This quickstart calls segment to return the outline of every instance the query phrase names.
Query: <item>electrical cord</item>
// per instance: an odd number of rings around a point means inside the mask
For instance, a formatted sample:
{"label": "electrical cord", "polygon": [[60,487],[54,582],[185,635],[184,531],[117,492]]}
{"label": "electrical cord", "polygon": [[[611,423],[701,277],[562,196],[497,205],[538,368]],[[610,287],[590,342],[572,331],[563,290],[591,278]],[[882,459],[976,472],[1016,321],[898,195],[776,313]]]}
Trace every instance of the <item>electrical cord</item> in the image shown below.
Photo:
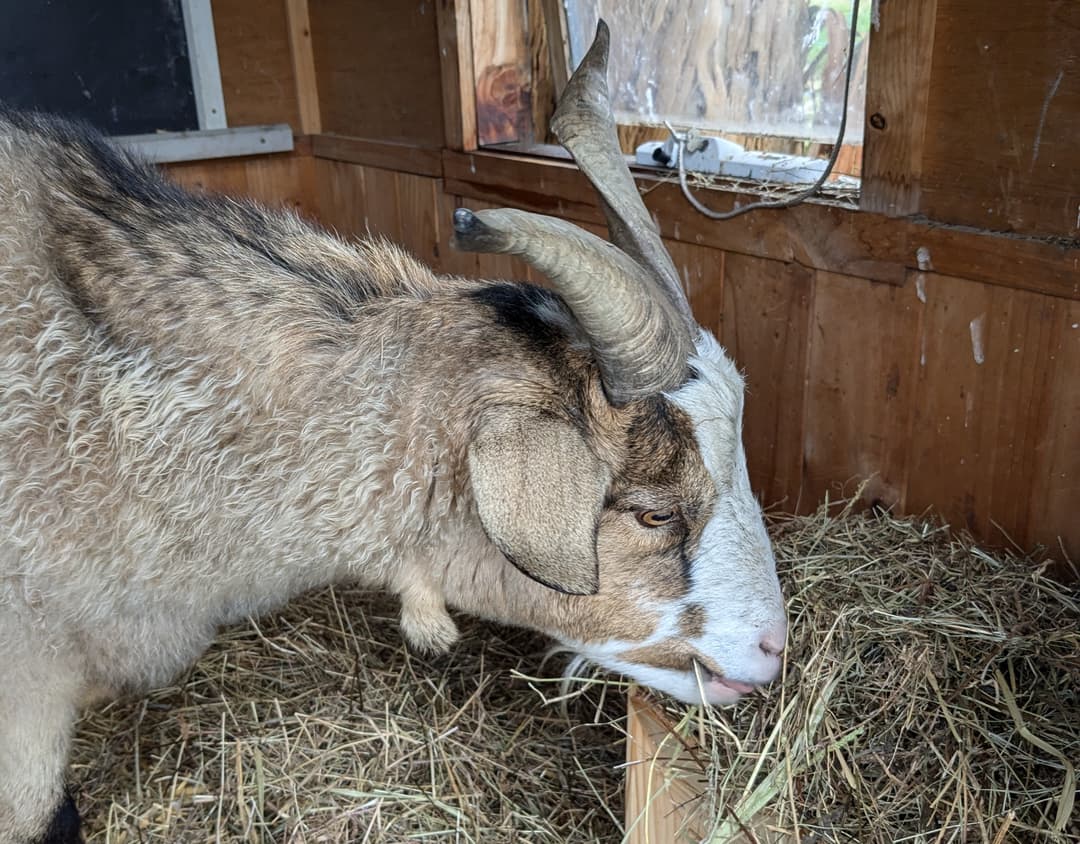
{"label": "electrical cord", "polygon": [[738,206],[727,212],[718,212],[707,207],[694,197],[689,190],[684,160],[684,151],[691,142],[690,132],[679,133],[670,124],[666,124],[677,150],[677,166],[679,182],[683,194],[689,203],[699,212],[713,220],[728,220],[753,210],[787,208],[801,203],[816,194],[831,174],[839,154],[846,129],[849,99],[857,34],[857,25],[860,0],[854,0],[851,15],[850,33],[846,66],[843,103],[837,139],[827,160],[826,166],[820,176],[810,187],[799,193],[781,200],[761,200],[742,206]]}

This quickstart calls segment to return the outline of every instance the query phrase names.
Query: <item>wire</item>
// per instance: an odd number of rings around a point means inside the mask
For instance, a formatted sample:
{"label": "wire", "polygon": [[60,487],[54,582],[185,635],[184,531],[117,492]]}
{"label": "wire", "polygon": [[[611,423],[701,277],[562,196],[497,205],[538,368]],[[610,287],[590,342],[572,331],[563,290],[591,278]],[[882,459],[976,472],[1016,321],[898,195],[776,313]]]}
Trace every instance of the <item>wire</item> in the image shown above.
{"label": "wire", "polygon": [[763,200],[736,207],[726,212],[719,212],[708,208],[692,195],[688,186],[684,158],[685,147],[690,143],[690,132],[680,133],[668,124],[668,128],[677,150],[677,165],[679,182],[683,195],[696,210],[713,220],[728,220],[753,210],[785,208],[799,204],[817,193],[830,175],[838,158],[846,129],[849,99],[857,35],[857,25],[860,0],[854,0],[851,15],[850,34],[846,67],[843,103],[837,139],[832,149],[825,168],[818,179],[808,188],[799,193],[781,200]]}

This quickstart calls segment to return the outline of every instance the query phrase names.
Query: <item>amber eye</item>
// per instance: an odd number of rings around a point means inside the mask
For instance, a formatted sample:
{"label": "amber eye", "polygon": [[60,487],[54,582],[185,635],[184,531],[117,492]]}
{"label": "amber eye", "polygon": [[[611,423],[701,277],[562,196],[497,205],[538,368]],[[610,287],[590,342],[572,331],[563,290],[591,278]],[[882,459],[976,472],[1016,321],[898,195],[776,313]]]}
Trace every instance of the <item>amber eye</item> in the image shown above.
{"label": "amber eye", "polygon": [[638,511],[637,518],[640,523],[647,527],[657,527],[662,526],[670,522],[675,518],[676,512],[674,508],[667,509]]}

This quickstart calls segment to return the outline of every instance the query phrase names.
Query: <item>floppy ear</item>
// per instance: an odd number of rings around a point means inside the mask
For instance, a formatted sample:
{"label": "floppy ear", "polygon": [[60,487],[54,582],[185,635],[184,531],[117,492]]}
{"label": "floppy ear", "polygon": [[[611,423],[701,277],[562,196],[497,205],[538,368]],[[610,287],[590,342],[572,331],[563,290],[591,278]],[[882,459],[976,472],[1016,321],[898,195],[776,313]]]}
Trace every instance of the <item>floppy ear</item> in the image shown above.
{"label": "floppy ear", "polygon": [[487,414],[467,453],[474,496],[482,525],[490,539],[518,569],[544,585],[569,594],[592,595],[600,589],[595,535],[609,479],[608,469],[592,454],[581,435],[567,423],[520,409],[506,409]]}

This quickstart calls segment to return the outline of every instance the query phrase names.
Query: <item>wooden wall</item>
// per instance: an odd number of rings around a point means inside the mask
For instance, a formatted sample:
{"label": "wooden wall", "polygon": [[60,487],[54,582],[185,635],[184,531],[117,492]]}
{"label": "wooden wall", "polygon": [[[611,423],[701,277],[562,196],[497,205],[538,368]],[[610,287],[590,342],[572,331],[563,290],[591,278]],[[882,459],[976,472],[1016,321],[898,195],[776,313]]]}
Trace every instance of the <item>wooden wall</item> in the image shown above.
{"label": "wooden wall", "polygon": [[[715,224],[693,214],[667,185],[647,194],[701,322],[713,330],[748,375],[745,439],[753,484],[766,505],[807,512],[823,499],[852,493],[868,477],[865,498],[907,512],[934,510],[987,541],[1048,546],[1054,556],[1080,560],[1080,522],[1074,497],[1080,490],[1080,253],[1074,240],[1080,175],[1076,129],[1080,129],[1080,60],[1076,56],[1076,14],[1070,5],[1046,0],[1030,3],[1028,26],[1050,34],[1044,51],[1028,31],[1012,40],[972,0],[937,0],[934,20],[888,13],[899,0],[882,0],[882,39],[908,39],[932,59],[932,68],[900,68],[898,77],[924,80],[922,100],[869,86],[870,108],[888,108],[925,129],[868,141],[868,186],[886,187],[880,207],[857,210],[815,205]],[[312,31],[324,130],[363,136],[367,141],[320,136],[292,156],[184,165],[173,170],[186,182],[292,204],[348,237],[374,232],[396,240],[441,271],[488,277],[537,278],[521,262],[505,257],[462,255],[448,248],[451,210],[502,204],[558,214],[600,231],[600,212],[573,168],[494,155],[432,150],[443,145],[437,31],[430,3],[385,4],[382,17],[362,18],[339,1],[311,2]],[[422,55],[408,71],[349,53],[385,49]],[[987,42],[998,60],[976,86],[968,52]],[[869,162],[874,145],[889,151],[890,170]],[[249,90],[273,90],[256,64]],[[272,105],[275,115],[297,109],[295,94]],[[1038,155],[1025,128],[1041,130]],[[384,93],[398,108],[379,111]],[[718,194],[713,204],[730,205],[734,198]],[[988,131],[993,144],[975,144]],[[1012,209],[1002,225],[998,208]],[[976,119],[979,102],[990,117]]]}

